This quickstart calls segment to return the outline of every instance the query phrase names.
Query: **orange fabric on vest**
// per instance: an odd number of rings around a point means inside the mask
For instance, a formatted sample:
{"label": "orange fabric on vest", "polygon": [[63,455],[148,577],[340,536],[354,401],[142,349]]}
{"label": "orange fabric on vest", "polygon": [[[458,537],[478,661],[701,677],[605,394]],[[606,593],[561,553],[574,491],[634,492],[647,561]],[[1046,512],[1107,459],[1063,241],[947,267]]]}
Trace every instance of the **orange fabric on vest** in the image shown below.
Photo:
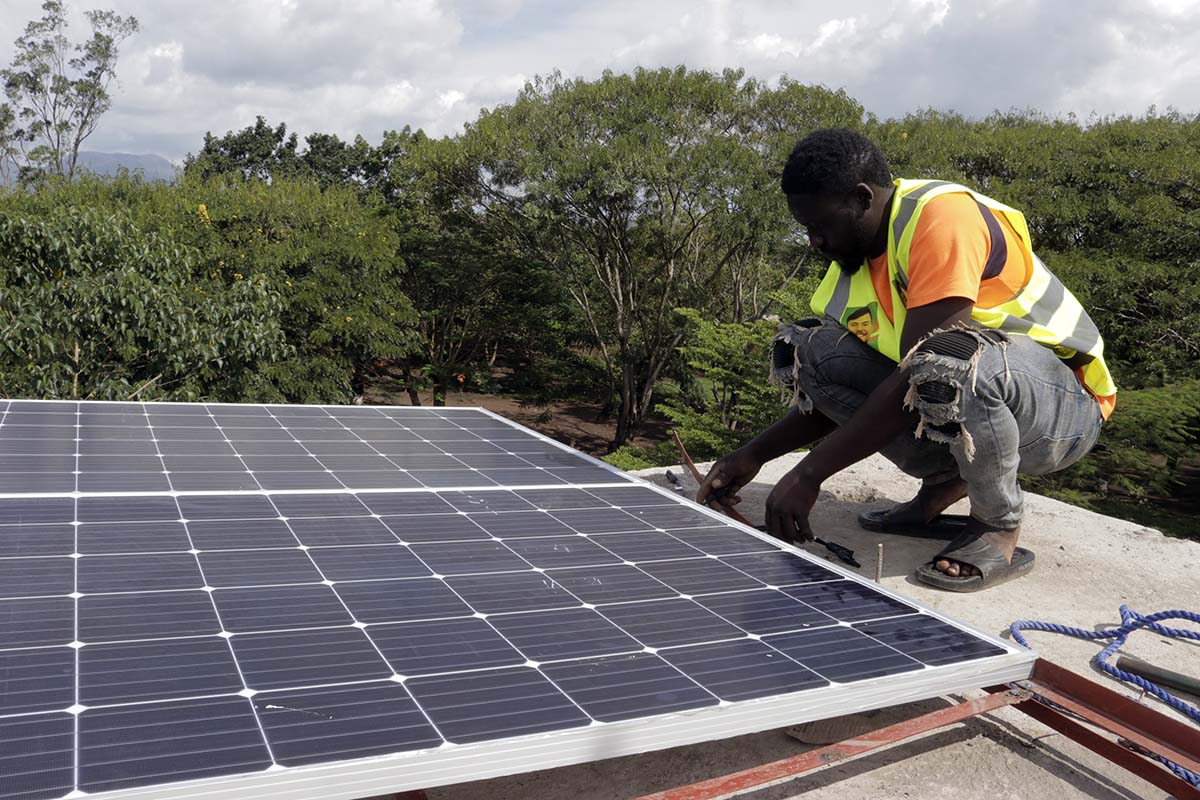
{"label": "orange fabric on vest", "polygon": [[[983,274],[993,246],[988,226],[976,202],[970,195],[957,192],[937,196],[927,203],[918,219],[909,254],[908,279],[905,308],[912,309],[953,297],[969,298],[979,309],[995,307],[1012,299],[1026,283],[1032,271],[1032,264],[1025,261],[1020,240],[1003,215],[995,214],[1007,246],[1007,258],[998,276],[983,280]],[[886,254],[868,260],[868,268],[882,311],[894,324],[894,315]],[[1115,396],[1097,398],[1103,416],[1106,420],[1115,406]]]}
{"label": "orange fabric on vest", "polygon": [[915,308],[950,297],[962,297],[972,300],[979,308],[990,308],[1008,301],[1026,284],[1032,269],[1023,256],[1020,240],[1002,215],[994,215],[1004,235],[1008,255],[1002,270],[996,277],[984,280],[983,272],[993,247],[987,224],[973,197],[963,193],[952,193],[933,198],[925,207],[918,221],[909,256],[907,309]]}

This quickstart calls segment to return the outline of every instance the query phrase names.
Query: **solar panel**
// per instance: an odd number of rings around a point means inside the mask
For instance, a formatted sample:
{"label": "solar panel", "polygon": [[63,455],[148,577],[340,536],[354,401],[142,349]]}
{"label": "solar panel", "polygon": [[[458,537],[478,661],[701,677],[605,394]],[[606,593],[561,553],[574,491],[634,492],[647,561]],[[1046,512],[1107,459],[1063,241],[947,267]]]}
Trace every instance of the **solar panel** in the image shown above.
{"label": "solar panel", "polygon": [[479,409],[263,406],[4,401],[0,403],[0,798],[29,800],[83,793],[100,797],[353,798],[523,771],[717,738],[1027,677],[1032,656],[811,557]]}

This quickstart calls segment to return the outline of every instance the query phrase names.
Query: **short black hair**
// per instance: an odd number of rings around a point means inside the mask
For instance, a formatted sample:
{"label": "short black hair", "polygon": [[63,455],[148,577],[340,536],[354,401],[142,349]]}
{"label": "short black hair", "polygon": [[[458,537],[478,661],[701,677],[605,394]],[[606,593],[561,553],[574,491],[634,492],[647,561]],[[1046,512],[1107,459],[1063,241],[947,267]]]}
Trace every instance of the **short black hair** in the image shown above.
{"label": "short black hair", "polygon": [[844,128],[828,128],[813,131],[796,145],[785,164],[781,178],[781,188],[785,194],[824,194],[845,195],[858,183],[868,183],[884,187],[891,183],[891,170],[886,158],[872,141],[860,133]]}
{"label": "short black hair", "polygon": [[874,322],[874,314],[869,306],[863,306],[851,312],[846,318],[846,322],[848,323],[853,320],[864,315],[868,315],[871,321]]}

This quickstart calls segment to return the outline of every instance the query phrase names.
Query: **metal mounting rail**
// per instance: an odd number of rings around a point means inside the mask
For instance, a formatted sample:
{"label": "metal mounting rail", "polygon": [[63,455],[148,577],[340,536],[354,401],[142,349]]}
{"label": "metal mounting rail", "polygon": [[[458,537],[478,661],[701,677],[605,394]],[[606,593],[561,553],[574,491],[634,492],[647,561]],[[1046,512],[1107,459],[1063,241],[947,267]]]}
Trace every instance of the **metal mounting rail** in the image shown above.
{"label": "metal mounting rail", "polygon": [[1139,752],[1103,736],[1072,717],[1120,737],[1140,749],[1160,756],[1193,771],[1200,769],[1200,731],[1040,658],[1035,664],[1031,678],[1009,686],[992,687],[984,697],[959,704],[781,760],[685,786],[641,796],[635,800],[720,800],[790,780],[806,773],[1005,706],[1012,706],[1181,800],[1200,800],[1200,791]]}

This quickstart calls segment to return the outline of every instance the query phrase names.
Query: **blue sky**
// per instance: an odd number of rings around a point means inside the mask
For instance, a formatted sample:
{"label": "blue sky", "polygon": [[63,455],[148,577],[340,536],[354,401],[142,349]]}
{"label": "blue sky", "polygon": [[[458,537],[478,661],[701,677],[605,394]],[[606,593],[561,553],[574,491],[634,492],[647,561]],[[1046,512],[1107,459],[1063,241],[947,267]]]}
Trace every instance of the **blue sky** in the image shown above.
{"label": "blue sky", "polygon": [[[304,134],[317,130],[376,141],[384,130],[413,125],[436,135],[456,132],[481,109],[510,100],[528,78],[557,69],[567,76],[595,77],[605,68],[621,71],[640,66],[739,67],[767,81],[783,76],[845,89],[879,117],[930,106],[980,116],[997,109],[1035,108],[1054,114],[1140,114],[1153,104],[1195,114],[1200,104],[1200,0],[1087,0],[880,0],[818,3],[795,0],[600,0],[583,3],[511,0],[98,0],[96,6],[139,17],[142,31],[124,45],[113,107],[87,145],[88,149],[160,154],[176,160],[199,147],[206,130],[221,133],[251,124],[258,113]],[[0,64],[11,60],[13,39],[40,10],[40,0],[0,0]],[[83,35],[82,10],[94,5],[71,3]]]}

